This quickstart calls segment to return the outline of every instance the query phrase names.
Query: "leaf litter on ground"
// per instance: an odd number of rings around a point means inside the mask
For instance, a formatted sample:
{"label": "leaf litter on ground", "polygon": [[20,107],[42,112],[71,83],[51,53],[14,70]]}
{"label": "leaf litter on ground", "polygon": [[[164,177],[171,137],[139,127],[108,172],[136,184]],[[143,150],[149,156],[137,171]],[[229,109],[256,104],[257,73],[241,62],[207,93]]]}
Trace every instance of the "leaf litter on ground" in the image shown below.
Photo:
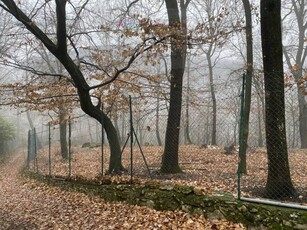
{"label": "leaf litter on ground", "polygon": [[147,207],[135,206],[119,202],[107,202],[95,196],[87,195],[73,191],[63,190],[58,187],[53,187],[29,178],[19,177],[19,171],[24,163],[24,157],[20,154],[14,157],[14,159],[1,166],[0,171],[0,229],[58,229],[56,230],[72,229],[165,229],[244,229],[243,225],[236,223],[232,223],[225,220],[209,220],[202,216],[193,216],[182,211],[157,211]]}

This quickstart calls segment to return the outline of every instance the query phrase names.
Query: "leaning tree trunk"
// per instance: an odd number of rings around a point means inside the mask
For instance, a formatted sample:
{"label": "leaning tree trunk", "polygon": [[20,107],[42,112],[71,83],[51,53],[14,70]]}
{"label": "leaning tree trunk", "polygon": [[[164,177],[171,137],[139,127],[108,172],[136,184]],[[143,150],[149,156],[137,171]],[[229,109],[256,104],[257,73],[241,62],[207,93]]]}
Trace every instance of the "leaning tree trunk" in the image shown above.
{"label": "leaning tree trunk", "polygon": [[90,87],[87,83],[80,69],[74,62],[68,54],[67,52],[66,37],[66,22],[65,7],[61,3],[65,5],[64,1],[57,1],[57,13],[58,25],[57,32],[58,42],[57,49],[54,50],[54,47],[49,47],[49,45],[45,44],[49,51],[53,53],[57,59],[61,62],[72,78],[75,86],[78,92],[78,97],[79,95],[81,109],[87,114],[95,119],[102,124],[105,130],[109,144],[110,148],[110,157],[108,173],[111,174],[117,174],[121,173],[124,169],[121,162],[121,152],[119,140],[116,130],[110,119],[100,108],[100,103],[96,106],[93,105],[91,98],[90,92]]}
{"label": "leaning tree trunk", "polygon": [[51,40],[27,15],[16,5],[14,1],[8,0],[2,0],[2,2],[10,13],[19,21],[24,25],[26,29],[34,35],[61,63],[65,68],[71,77],[75,88],[77,89],[81,108],[85,113],[94,118],[99,122],[102,123],[107,135],[108,140],[110,147],[110,158],[109,173],[118,173],[124,169],[121,163],[121,152],[120,145],[116,130],[109,117],[100,110],[100,102],[96,107],[92,102],[90,92],[91,88],[85,79],[80,67],[72,59],[68,54],[66,20],[66,6],[67,0],[55,0],[56,8],[56,39]]}
{"label": "leaning tree trunk", "polygon": [[268,162],[268,176],[265,191],[265,195],[270,198],[284,198],[292,196],[296,193],[291,180],[288,157],[285,122],[284,80],[282,45],[281,20],[280,11],[281,2],[276,0],[261,0],[261,34],[263,59],[265,88],[265,119]]}

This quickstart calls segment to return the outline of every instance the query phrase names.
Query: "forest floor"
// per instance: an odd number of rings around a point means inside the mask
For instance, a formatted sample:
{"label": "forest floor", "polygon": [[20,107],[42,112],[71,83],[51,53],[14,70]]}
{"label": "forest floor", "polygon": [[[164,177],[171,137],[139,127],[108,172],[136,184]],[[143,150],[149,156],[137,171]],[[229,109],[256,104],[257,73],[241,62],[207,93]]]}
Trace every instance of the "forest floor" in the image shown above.
{"label": "forest floor", "polygon": [[[182,145],[179,150],[179,161],[184,173],[171,175],[159,174],[159,170],[162,158],[163,148],[156,146],[142,146],[143,157],[138,146],[134,146],[133,151],[133,178],[136,183],[151,180],[144,161],[144,157],[151,173],[152,179],[160,181],[169,182],[182,185],[189,185],[201,188],[204,194],[208,195],[219,192],[226,193],[230,193],[236,197],[237,195],[237,180],[238,156],[236,148],[232,154],[226,154],[223,147],[210,146],[203,148],[193,145]],[[81,145],[72,145],[71,178],[95,181],[103,180],[107,177],[101,177],[101,170],[105,172],[108,168],[109,158],[109,148],[105,146],[103,150],[103,170],[102,167],[102,154],[101,147],[94,145],[90,147],[82,148]],[[241,196],[256,198],[261,198],[266,184],[267,176],[267,158],[265,148],[249,148],[247,155],[247,175],[242,175],[241,180]],[[299,195],[290,199],[285,202],[293,202],[298,204],[307,205],[307,154],[306,150],[289,150],[289,161],[292,181]],[[52,144],[50,151],[50,169],[49,166],[49,152],[47,147],[38,151],[37,168],[33,168],[33,161],[30,165],[30,170],[39,172],[39,174],[63,177],[67,177],[69,170],[69,162],[61,159],[59,144]],[[113,183],[126,183],[130,180],[131,164],[130,148],[126,148],[122,155],[123,166],[128,169],[127,173],[119,177],[112,177]]]}
{"label": "forest floor", "polygon": [[222,220],[206,219],[202,216],[193,216],[181,211],[158,211],[145,207],[133,206],[123,203],[115,202],[109,203],[95,196],[91,196],[73,191],[62,190],[61,188],[49,186],[38,181],[21,176],[20,171],[24,165],[24,152],[20,151],[19,153],[13,155],[0,165],[0,229],[3,230],[29,229],[33,230],[40,229],[80,229],[84,230],[89,229],[244,229],[241,224],[237,224]]}

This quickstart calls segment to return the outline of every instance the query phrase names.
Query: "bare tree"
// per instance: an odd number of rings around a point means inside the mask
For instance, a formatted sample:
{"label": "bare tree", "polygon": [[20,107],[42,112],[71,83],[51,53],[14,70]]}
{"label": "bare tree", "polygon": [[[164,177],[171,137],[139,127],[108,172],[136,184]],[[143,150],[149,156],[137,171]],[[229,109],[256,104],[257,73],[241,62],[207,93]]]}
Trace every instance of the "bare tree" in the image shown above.
{"label": "bare tree", "polygon": [[179,146],[179,137],[181,113],[182,101],[182,92],[183,78],[186,59],[186,38],[187,8],[191,0],[180,0],[181,17],[180,17],[178,4],[176,0],[165,0],[167,10],[169,23],[169,27],[180,31],[179,35],[179,39],[174,39],[171,48],[171,66],[170,75],[171,73],[170,100],[169,111],[167,125],[165,140],[165,144],[164,151],[162,159],[161,172],[166,173],[177,173],[181,172],[179,165],[179,158],[178,154]]}
{"label": "bare tree", "polygon": [[280,198],[291,197],[296,193],[291,180],[288,156],[285,121],[284,81],[283,60],[282,44],[281,21],[281,16],[280,12],[281,8],[281,1],[271,0],[261,0],[261,34],[263,58],[265,89],[265,106],[266,118],[265,122],[266,130],[267,149],[268,159],[268,176],[265,193],[267,197],[274,198]]}
{"label": "bare tree", "polygon": [[[6,11],[13,16],[49,50],[64,67],[70,76],[72,84],[77,90],[81,109],[90,116],[102,123],[106,132],[111,151],[109,169],[109,173],[118,173],[124,169],[121,163],[121,152],[119,140],[116,130],[110,119],[101,109],[101,103],[103,98],[97,98],[93,99],[91,92],[96,89],[100,88],[111,83],[117,79],[119,75],[127,70],[137,58],[142,53],[152,48],[152,46],[160,42],[161,40],[157,41],[156,38],[148,38],[137,45],[135,50],[131,51],[131,54],[125,64],[121,63],[121,68],[114,68],[110,71],[104,70],[106,69],[96,68],[108,76],[107,80],[106,80],[94,85],[89,85],[85,77],[86,69],[90,67],[98,67],[93,64],[86,62],[80,60],[80,53],[73,39],[75,35],[85,34],[85,36],[90,37],[90,32],[86,31],[77,32],[72,29],[67,31],[67,17],[66,6],[68,2],[70,5],[70,11],[75,12],[75,19],[80,20],[81,14],[88,3],[88,1],[84,2],[80,7],[75,7],[71,2],[64,0],[55,0],[55,11],[55,15],[51,15],[55,18],[56,24],[55,34],[49,34],[50,30],[42,30],[36,22],[31,17],[34,17],[39,10],[47,4],[50,8],[54,7],[49,1],[43,3],[43,5],[38,9],[32,9],[30,18],[27,13],[20,8],[14,0],[1,0],[0,6]],[[75,52],[73,56],[68,49],[68,42]],[[73,26],[78,21],[73,20]],[[92,38],[88,40],[92,43]]]}
{"label": "bare tree", "polygon": [[[301,90],[301,84],[299,80],[303,77],[304,73],[304,69],[303,67],[305,63],[307,55],[307,48],[305,45],[305,37],[307,29],[307,15],[306,0],[298,1],[291,0],[289,4],[291,5],[290,10],[283,19],[284,25],[284,31],[286,32],[290,29],[289,33],[288,33],[291,37],[290,41],[284,41],[291,44],[285,46],[283,50],[286,62],[296,82],[297,89],[297,93],[299,109],[299,129],[301,145],[301,148],[307,148],[307,102],[304,94]],[[287,28],[288,21],[294,20],[289,17],[295,15],[295,21],[297,25],[297,28],[291,26],[291,28]],[[299,31],[292,31],[296,29]],[[288,23],[291,25],[293,23]]]}
{"label": "bare tree", "polygon": [[245,26],[246,40],[246,73],[245,77],[246,79],[246,83],[244,100],[244,104],[243,127],[243,134],[240,145],[240,173],[247,173],[246,158],[247,143],[248,139],[249,129],[249,121],[251,102],[252,81],[253,71],[253,44],[252,25],[252,21],[251,6],[249,0],[242,0],[244,8],[246,24]]}

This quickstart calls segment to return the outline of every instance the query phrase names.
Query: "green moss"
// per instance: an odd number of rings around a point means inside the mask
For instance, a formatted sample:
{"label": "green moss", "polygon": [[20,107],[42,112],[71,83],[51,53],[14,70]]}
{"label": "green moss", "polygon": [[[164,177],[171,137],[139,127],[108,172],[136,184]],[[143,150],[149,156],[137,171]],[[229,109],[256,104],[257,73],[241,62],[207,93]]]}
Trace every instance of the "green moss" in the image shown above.
{"label": "green moss", "polygon": [[217,194],[214,196],[208,196],[196,194],[193,187],[189,186],[177,186],[167,183],[157,183],[151,182],[143,185],[137,184],[123,184],[119,185],[115,184],[102,184],[85,181],[71,181],[64,178],[58,179],[45,177],[32,173],[27,173],[28,176],[53,186],[59,186],[64,189],[73,190],[87,194],[96,195],[107,201],[123,201],[129,204],[147,206],[159,210],[181,210],[199,215],[202,214],[209,218],[222,218],[230,221],[244,224],[246,226],[263,226],[270,229],[288,229],[303,228],[307,222],[307,212],[290,209],[258,204],[250,203],[239,201],[229,194]]}

